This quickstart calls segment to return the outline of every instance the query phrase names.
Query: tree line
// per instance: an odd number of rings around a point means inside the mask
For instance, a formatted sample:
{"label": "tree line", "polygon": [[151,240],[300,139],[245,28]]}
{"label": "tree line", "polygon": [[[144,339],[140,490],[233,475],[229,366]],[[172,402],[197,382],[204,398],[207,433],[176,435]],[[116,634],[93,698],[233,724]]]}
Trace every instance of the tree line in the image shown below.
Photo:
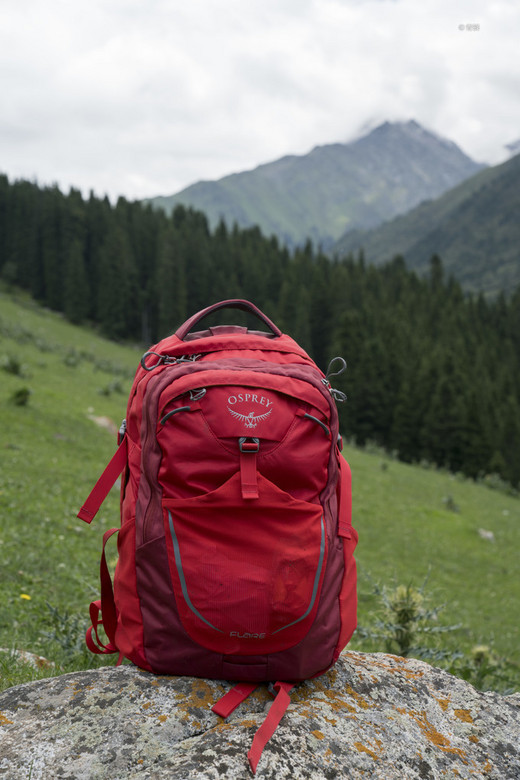
{"label": "tree line", "polygon": [[400,256],[380,268],[367,265],[362,256],[330,259],[309,243],[290,252],[273,237],[264,237],[258,228],[230,229],[222,222],[211,232],[204,214],[179,205],[171,216],[120,197],[115,205],[92,194],[86,199],[75,189],[64,195],[58,188],[0,177],[0,274],[5,282],[25,288],[40,303],[64,314],[71,322],[96,324],[110,339],[139,341],[148,346],[171,332],[192,313],[216,301],[232,297],[249,298],[281,327],[304,346],[324,371],[333,356],[343,355],[349,368],[335,383],[349,398],[340,408],[342,432],[361,445],[372,441],[408,462],[427,461],[474,478],[492,472],[516,487],[520,482],[520,289],[494,299],[465,295],[456,280],[445,276],[440,257],[432,257],[429,274],[421,278],[409,270]]}

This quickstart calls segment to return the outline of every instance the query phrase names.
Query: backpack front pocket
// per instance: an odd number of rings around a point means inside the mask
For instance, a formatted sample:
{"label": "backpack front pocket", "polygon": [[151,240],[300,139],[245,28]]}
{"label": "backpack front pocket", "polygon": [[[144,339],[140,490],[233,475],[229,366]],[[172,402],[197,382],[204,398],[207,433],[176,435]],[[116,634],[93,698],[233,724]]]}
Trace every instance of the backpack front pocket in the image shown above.
{"label": "backpack front pocket", "polygon": [[215,652],[246,655],[280,651],[296,644],[307,632],[316,614],[327,553],[327,545],[322,505],[295,499],[259,474],[258,479],[259,500],[247,501],[242,496],[240,473],[236,474],[215,491],[189,499],[164,499],[163,507],[169,563],[178,611],[184,628],[194,640]]}

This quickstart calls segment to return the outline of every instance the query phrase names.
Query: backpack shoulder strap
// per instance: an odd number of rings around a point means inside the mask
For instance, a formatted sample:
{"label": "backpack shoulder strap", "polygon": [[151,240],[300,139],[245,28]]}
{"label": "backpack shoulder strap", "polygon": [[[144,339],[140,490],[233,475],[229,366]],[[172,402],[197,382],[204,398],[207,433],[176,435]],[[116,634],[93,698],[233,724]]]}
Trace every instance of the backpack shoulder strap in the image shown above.
{"label": "backpack shoulder strap", "polygon": [[[118,527],[106,531],[103,537],[103,547],[100,566],[101,599],[90,603],[90,616],[92,624],[87,630],[86,637],[86,643],[90,651],[97,654],[111,654],[119,651],[115,642],[115,636],[117,624],[117,613],[114,599],[112,583],[106,560],[105,549],[106,544],[111,536],[119,531]],[[108,644],[104,644],[101,640],[98,633],[98,626],[102,626],[108,639]],[[123,660],[120,653],[119,663]],[[95,641],[92,635],[94,631]]]}
{"label": "backpack shoulder strap", "polygon": [[123,470],[127,462],[128,450],[127,436],[125,435],[114,455],[99,478],[84,504],[78,513],[78,517],[88,523],[91,523],[115,482]]}

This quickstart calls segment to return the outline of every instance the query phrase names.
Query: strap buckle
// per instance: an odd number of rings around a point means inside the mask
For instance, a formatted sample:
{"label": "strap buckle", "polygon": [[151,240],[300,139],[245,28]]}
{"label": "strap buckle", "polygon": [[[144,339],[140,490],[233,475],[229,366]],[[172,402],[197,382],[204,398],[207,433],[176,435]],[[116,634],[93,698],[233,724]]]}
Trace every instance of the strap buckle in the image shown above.
{"label": "strap buckle", "polygon": [[255,437],[239,437],[239,448],[240,452],[245,453],[259,453],[260,442],[259,438]]}

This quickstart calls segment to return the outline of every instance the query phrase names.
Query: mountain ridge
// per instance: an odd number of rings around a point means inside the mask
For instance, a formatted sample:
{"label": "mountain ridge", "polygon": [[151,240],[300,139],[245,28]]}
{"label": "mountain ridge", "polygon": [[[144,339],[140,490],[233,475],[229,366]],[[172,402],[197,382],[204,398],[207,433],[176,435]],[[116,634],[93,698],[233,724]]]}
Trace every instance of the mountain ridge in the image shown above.
{"label": "mountain ridge", "polygon": [[265,235],[273,234],[290,247],[301,245],[308,239],[325,248],[331,247],[349,228],[368,229],[409,210],[422,201],[440,194],[484,167],[464,154],[456,144],[425,129],[414,120],[406,122],[383,123],[368,133],[348,143],[334,143],[316,146],[306,155],[286,155],[275,161],[264,163],[249,171],[233,173],[214,181],[199,181],[171,196],[161,196],[145,201],[169,213],[179,204],[192,207],[205,213],[213,229],[222,218],[230,228],[235,222],[240,228],[258,225]]}
{"label": "mountain ridge", "polygon": [[402,255],[410,269],[422,272],[426,270],[432,254],[439,254],[447,271],[455,276],[466,290],[494,295],[503,290],[512,289],[520,283],[520,228],[518,217],[520,206],[520,154],[500,164],[483,170],[433,200],[423,202],[406,214],[398,216],[371,230],[350,230],[333,246],[333,253],[341,257],[362,250],[368,263],[379,265],[398,255]]}

